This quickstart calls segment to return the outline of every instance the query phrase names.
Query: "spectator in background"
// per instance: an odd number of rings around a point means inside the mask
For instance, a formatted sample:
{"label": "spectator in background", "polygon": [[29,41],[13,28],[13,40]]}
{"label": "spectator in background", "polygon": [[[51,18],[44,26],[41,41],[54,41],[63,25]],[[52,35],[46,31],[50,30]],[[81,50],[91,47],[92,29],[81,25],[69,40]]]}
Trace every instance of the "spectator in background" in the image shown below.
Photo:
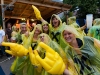
{"label": "spectator in background", "polygon": [[18,27],[14,26],[12,28],[11,38],[11,42],[15,42],[16,44],[16,38],[18,33],[17,28]]}
{"label": "spectator in background", "polygon": [[[5,31],[7,42],[11,42],[11,38],[12,28],[12,24],[11,23],[7,23],[7,27]],[[11,55],[10,56],[7,52],[6,56],[8,57],[12,56]],[[10,47],[6,47],[6,49],[10,49]]]}
{"label": "spectator in background", "polygon": [[12,24],[10,23],[8,23],[7,26],[6,33],[7,41],[11,42],[10,41],[11,39],[12,27],[11,28]]}
{"label": "spectator in background", "polygon": [[0,57],[2,57],[5,51],[4,52],[5,48],[5,47],[1,45],[1,44],[4,40],[5,34],[4,30],[3,30],[1,25],[0,24]]}

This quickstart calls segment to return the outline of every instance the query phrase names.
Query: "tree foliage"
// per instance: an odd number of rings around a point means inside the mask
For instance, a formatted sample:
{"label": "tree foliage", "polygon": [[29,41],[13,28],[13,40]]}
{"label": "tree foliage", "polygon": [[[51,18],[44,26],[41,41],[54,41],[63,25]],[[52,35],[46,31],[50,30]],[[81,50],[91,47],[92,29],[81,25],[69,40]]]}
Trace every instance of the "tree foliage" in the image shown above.
{"label": "tree foliage", "polygon": [[[72,5],[72,9],[71,7],[70,11],[75,11],[73,10],[79,9],[77,15],[78,13],[77,17],[84,18],[85,18],[86,14],[97,14],[97,9],[100,8],[100,0],[63,0],[63,4],[64,3]],[[77,8],[76,9],[76,7],[77,7]]]}

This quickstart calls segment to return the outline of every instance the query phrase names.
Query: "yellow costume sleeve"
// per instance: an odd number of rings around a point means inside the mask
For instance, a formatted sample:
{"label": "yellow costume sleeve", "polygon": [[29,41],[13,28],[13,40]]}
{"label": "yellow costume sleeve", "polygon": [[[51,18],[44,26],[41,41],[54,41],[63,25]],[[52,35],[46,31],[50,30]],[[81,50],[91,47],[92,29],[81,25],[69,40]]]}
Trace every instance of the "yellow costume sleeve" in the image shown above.
{"label": "yellow costume sleeve", "polygon": [[94,38],[94,45],[99,53],[100,53],[100,41]]}
{"label": "yellow costume sleeve", "polygon": [[42,19],[40,11],[39,12],[38,8],[36,8],[33,4],[32,7],[34,9],[34,13],[35,13],[37,19],[40,20]]}

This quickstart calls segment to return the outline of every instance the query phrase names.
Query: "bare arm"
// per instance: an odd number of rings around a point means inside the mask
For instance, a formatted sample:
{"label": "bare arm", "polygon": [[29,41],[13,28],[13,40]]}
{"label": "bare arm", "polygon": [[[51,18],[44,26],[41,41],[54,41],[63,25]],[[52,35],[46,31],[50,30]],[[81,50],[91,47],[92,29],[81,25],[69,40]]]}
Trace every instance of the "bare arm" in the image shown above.
{"label": "bare arm", "polygon": [[85,23],[85,25],[81,27],[81,31],[82,30],[86,29],[87,25]]}

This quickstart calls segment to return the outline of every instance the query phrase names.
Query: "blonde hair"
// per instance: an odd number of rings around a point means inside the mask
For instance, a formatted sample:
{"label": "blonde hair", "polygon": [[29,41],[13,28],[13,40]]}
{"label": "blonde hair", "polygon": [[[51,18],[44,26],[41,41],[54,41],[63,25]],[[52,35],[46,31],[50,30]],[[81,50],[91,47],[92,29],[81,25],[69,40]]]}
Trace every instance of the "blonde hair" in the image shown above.
{"label": "blonde hair", "polygon": [[94,25],[100,25],[100,18],[97,18],[93,21],[95,22]]}
{"label": "blonde hair", "polygon": [[[78,32],[73,26],[65,25],[63,31],[66,30],[72,33],[77,37],[79,37],[79,33]],[[62,31],[62,33],[63,33],[63,32]]]}

